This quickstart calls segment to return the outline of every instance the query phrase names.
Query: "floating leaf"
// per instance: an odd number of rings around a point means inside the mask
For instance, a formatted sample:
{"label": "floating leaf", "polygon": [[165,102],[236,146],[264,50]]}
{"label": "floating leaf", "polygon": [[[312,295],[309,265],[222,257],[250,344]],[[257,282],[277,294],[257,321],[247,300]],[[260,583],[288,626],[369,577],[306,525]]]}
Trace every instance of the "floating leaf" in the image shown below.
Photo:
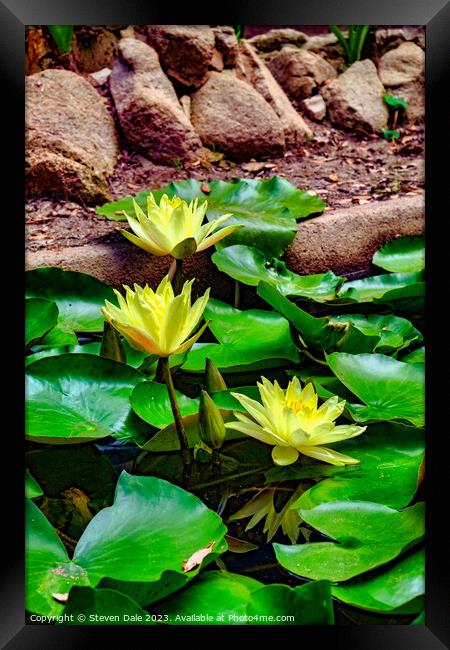
{"label": "floating leaf", "polygon": [[[168,392],[166,385],[154,382],[143,382],[135,387],[131,395],[130,399],[133,410],[145,421],[158,428],[163,428],[172,423],[174,420]],[[199,400],[189,398],[176,390],[177,401],[182,416],[185,416],[198,413],[199,407]]]}
{"label": "floating leaf", "polygon": [[373,263],[377,266],[389,271],[398,273],[419,272],[425,268],[425,245],[423,237],[415,236],[399,237],[390,241],[377,251],[373,257]]}
{"label": "floating leaf", "polygon": [[287,546],[279,544],[273,544],[277,559],[283,567],[298,575],[315,580],[327,580],[338,582],[349,579],[386,563],[395,558],[422,539],[424,534],[424,512],[423,503],[418,503],[400,512],[382,505],[363,501],[337,501],[323,504],[311,509],[298,511],[300,515],[309,525],[337,541],[329,542],[318,542]]}
{"label": "floating leaf", "polygon": [[25,471],[25,496],[29,499],[33,499],[43,495],[43,492],[40,486],[36,480],[30,473],[27,468]]}
{"label": "floating leaf", "polygon": [[67,271],[54,267],[44,267],[25,272],[26,296],[32,298],[45,298],[53,301],[57,304],[59,312],[58,323],[65,330],[71,332],[101,332],[103,328],[104,318],[100,310],[106,299],[114,301],[115,297],[112,289],[94,277],[86,274],[72,271]]}
{"label": "floating leaf", "polygon": [[423,602],[420,602],[425,590],[425,560],[423,548],[411,554],[401,558],[391,565],[376,570],[358,578],[336,585],[332,587],[332,595],[347,604],[367,610],[382,613],[387,613],[402,607],[402,613],[407,614],[418,613],[423,607]]}
{"label": "floating leaf", "polygon": [[53,301],[33,298],[25,300],[25,347],[31,347],[37,341],[45,336],[56,324],[58,317],[58,307]]}
{"label": "floating leaf", "polygon": [[[424,293],[424,275],[422,271],[415,273],[396,273],[384,274],[347,282],[338,290],[338,298],[343,302],[353,301],[361,303],[370,302],[377,304],[389,304],[394,301],[416,298],[416,303],[420,297],[423,299]],[[421,306],[421,302],[417,303]]]}
{"label": "floating leaf", "polygon": [[424,423],[424,365],[404,363],[380,354],[349,354],[337,352],[327,356],[328,365],[341,382],[359,398],[364,402],[366,406],[354,404],[346,405],[352,417],[359,422],[365,422],[371,420],[387,420],[400,419],[405,420],[420,428]]}
{"label": "floating leaf", "polygon": [[330,271],[326,273],[311,275],[299,275],[287,269],[285,263],[275,258],[268,260],[260,249],[248,246],[240,245],[233,245],[224,248],[214,253],[211,259],[218,269],[236,280],[255,287],[262,281],[278,288],[282,295],[291,295],[314,300],[318,302],[323,302],[335,299],[337,290],[342,284],[344,280]]}
{"label": "floating leaf", "polygon": [[[122,472],[118,480],[114,504],[100,511],[88,525],[77,544],[71,562],[57,535],[45,517],[33,503],[27,503],[27,610],[46,615],[60,612],[63,606],[50,595],[54,593],[67,593],[73,585],[95,587],[103,577],[126,581],[147,582],[158,582],[167,570],[183,575],[182,563],[198,549],[214,543],[214,553],[209,554],[212,559],[226,549],[224,538],[226,529],[218,515],[206,507],[197,497],[165,481],[152,477],[135,476]],[[199,571],[198,567],[189,574],[194,575]]]}
{"label": "floating leaf", "polygon": [[124,594],[107,588],[95,589],[88,587],[73,587],[70,592],[69,598],[63,613],[65,619],[63,624],[80,625],[80,615],[86,616],[82,621],[82,625],[121,625],[154,624],[149,614],[130,598]]}
{"label": "floating leaf", "polygon": [[403,362],[417,364],[425,364],[425,346],[417,349],[402,356],[400,360]]}
{"label": "floating leaf", "polygon": [[27,392],[26,435],[36,441],[57,443],[84,442],[110,436],[126,438],[145,431],[146,427],[132,413],[129,397],[134,386],[145,379],[143,375],[123,364],[89,355],[80,355],[66,354],[39,360],[27,367]]}
{"label": "floating leaf", "polygon": [[253,623],[259,624],[274,625],[333,625],[334,619],[333,606],[330,593],[330,585],[326,582],[312,582],[294,588],[284,585],[273,584],[265,586],[253,593],[247,611],[248,617],[257,616]]}
{"label": "floating leaf", "polygon": [[[210,221],[230,212],[233,216],[227,220],[226,225],[240,224],[244,227],[233,233],[217,246],[221,248],[235,244],[255,245],[267,254],[274,256],[280,256],[294,238],[296,231],[296,219],[322,212],[325,206],[322,200],[308,192],[300,190],[284,179],[276,176],[268,180],[244,179],[235,179],[229,182],[219,180],[209,182],[209,193],[204,193],[200,182],[194,179],[175,182],[152,192],[158,203],[163,194],[167,194],[170,198],[176,195],[187,201],[198,198],[200,202],[208,200],[207,217]],[[108,203],[97,209],[98,214],[113,220],[126,220],[125,213],[133,214],[133,197],[126,197],[112,203]],[[145,209],[149,191],[144,191],[134,197],[139,206]]]}
{"label": "floating leaf", "polygon": [[[403,508],[410,503],[418,487],[420,466],[424,457],[424,434],[423,430],[392,423],[383,423],[375,425],[370,425],[359,439],[346,440],[335,447],[340,452],[360,460],[360,464],[341,468],[334,467],[327,470],[325,480],[320,481],[304,493],[292,507],[303,510],[312,508],[322,503],[334,501],[369,501],[379,503],[394,508]],[[266,475],[271,481],[302,479],[306,469],[300,464],[292,466],[283,479],[279,467]]]}

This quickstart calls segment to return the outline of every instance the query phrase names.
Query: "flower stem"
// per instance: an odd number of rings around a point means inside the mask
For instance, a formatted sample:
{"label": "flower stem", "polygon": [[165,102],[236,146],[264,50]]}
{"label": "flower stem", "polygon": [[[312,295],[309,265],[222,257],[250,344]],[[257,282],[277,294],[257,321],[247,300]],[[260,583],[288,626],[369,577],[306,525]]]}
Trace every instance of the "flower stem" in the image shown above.
{"label": "flower stem", "polygon": [[177,400],[171,372],[169,365],[169,357],[162,359],[163,376],[167,387],[176,429],[179,441],[184,466],[187,466],[191,464],[191,453],[188,442]]}
{"label": "flower stem", "polygon": [[175,270],[173,279],[172,284],[173,290],[175,295],[179,295],[181,293],[183,284],[183,275],[182,271],[183,267],[183,259],[175,259]]}

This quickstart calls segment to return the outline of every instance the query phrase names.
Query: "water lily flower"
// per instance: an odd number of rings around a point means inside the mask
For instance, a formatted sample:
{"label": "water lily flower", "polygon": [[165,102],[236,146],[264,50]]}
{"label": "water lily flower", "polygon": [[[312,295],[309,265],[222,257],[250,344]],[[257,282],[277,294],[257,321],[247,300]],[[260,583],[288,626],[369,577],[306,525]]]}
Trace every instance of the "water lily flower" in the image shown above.
{"label": "water lily flower", "polygon": [[147,285],[143,288],[134,283],[134,291],[124,284],[125,298],[116,290],[114,290],[119,302],[119,308],[107,300],[102,311],[106,319],[128,342],[134,349],[164,358],[172,354],[177,354],[187,351],[202,334],[208,323],[204,324],[193,336],[192,333],[198,324],[208,301],[210,289],[191,306],[191,290],[194,279],[184,283],[181,293],[175,297],[169,277],[165,276],[155,291]]}
{"label": "water lily flower", "polygon": [[234,411],[234,415],[238,421],[228,422],[225,426],[249,435],[265,443],[273,445],[272,456],[275,464],[283,466],[293,464],[298,458],[300,453],[333,465],[358,464],[358,460],[321,445],[352,438],[364,432],[366,428],[353,425],[335,425],[335,420],[342,414],[346,400],[339,400],[338,396],[331,397],[318,408],[318,397],[312,384],[308,383],[303,389],[298,378],[293,378],[284,392],[276,380],[273,385],[268,379],[262,377],[262,383],[257,383],[263,404],[239,393],[231,393],[245,409],[249,415]]}
{"label": "water lily flower", "polygon": [[129,240],[141,248],[156,256],[172,255],[173,258],[182,259],[198,251],[204,250],[226,237],[240,227],[239,225],[228,226],[217,231],[220,225],[233,215],[227,213],[215,220],[202,225],[207,209],[207,200],[198,205],[198,198],[188,203],[175,195],[171,200],[165,193],[162,197],[158,206],[152,193],[149,193],[147,200],[147,215],[133,199],[135,217],[125,214],[133,233],[121,229],[122,234]]}

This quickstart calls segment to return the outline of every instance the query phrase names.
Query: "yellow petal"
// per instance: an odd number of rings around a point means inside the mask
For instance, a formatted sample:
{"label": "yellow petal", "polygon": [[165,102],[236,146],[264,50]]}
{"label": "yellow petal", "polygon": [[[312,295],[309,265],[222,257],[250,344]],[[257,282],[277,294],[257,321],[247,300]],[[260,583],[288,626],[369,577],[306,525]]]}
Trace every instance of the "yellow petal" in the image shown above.
{"label": "yellow petal", "polygon": [[280,466],[284,466],[289,465],[293,463],[298,459],[299,453],[297,450],[292,447],[275,446],[272,450],[272,457],[275,464]]}
{"label": "yellow petal", "polygon": [[206,249],[211,246],[220,241],[242,227],[239,225],[234,226],[228,226],[220,230],[214,234],[208,236],[201,242],[197,248],[197,251],[201,251]]}
{"label": "yellow petal", "polygon": [[310,442],[313,445],[319,445],[337,442],[355,437],[363,433],[367,427],[362,427],[354,425],[340,425],[322,433],[318,433],[312,432]]}
{"label": "yellow petal", "polygon": [[167,251],[160,247],[155,244],[151,243],[148,239],[144,241],[131,233],[125,230],[121,229],[120,232],[130,241],[139,247],[148,252],[156,256],[160,256],[167,255],[169,251]]}
{"label": "yellow petal", "polygon": [[320,446],[314,447],[302,446],[297,449],[303,454],[330,464],[338,466],[343,466],[347,464],[358,464],[360,461],[349,456],[337,452],[332,449]]}

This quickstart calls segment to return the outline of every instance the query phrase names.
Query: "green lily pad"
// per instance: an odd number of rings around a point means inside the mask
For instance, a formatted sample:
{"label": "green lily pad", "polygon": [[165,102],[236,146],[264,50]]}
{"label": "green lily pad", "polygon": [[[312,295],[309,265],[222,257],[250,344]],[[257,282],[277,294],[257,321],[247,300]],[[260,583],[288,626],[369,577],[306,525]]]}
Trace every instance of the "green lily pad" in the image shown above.
{"label": "green lily pad", "polygon": [[[376,351],[385,354],[405,348],[415,341],[420,342],[423,338],[420,332],[407,319],[391,315],[363,314],[350,314],[330,317],[330,324],[341,323],[348,323],[353,331],[348,333],[347,337],[338,342],[338,346],[342,351],[351,352],[351,348],[356,352],[371,352]],[[357,330],[365,338],[352,336]]]}
{"label": "green lily pad", "polygon": [[[168,392],[166,385],[154,382],[143,382],[135,387],[131,395],[130,399],[132,407],[139,417],[153,426],[161,429],[171,424],[174,420]],[[177,401],[182,416],[198,413],[199,407],[199,400],[190,398],[176,390]]]}
{"label": "green lily pad", "polygon": [[334,614],[330,591],[330,586],[328,582],[316,581],[293,588],[285,585],[274,584],[265,586],[253,593],[247,611],[249,618],[254,617],[253,624],[280,625],[332,625],[334,621]]}
{"label": "green lily pad", "polygon": [[277,559],[283,567],[298,575],[316,580],[344,581],[387,563],[421,540],[424,534],[424,512],[423,503],[418,503],[400,512],[382,505],[363,501],[337,501],[323,504],[311,509],[298,511],[300,515],[308,524],[336,541],[307,543],[298,545],[273,544]]}
{"label": "green lily pad", "polygon": [[386,244],[375,253],[373,257],[373,264],[386,270],[397,273],[420,272],[425,268],[425,243],[423,237],[415,236],[404,236],[392,240]]}
{"label": "green lily pad", "polygon": [[33,499],[43,495],[43,492],[39,484],[36,480],[30,473],[27,468],[25,471],[25,496],[29,499]]}
{"label": "green lily pad", "polygon": [[131,437],[146,430],[146,426],[133,414],[129,401],[129,397],[133,388],[144,379],[143,375],[123,364],[106,359],[85,355],[64,354],[39,360],[27,367],[27,391],[26,430],[27,436],[37,442],[56,443],[85,442],[113,435],[120,438]]}
{"label": "green lily pad", "polygon": [[[263,181],[252,179],[235,179],[229,182],[218,180],[207,183],[211,191],[204,193],[201,188],[202,183],[194,179],[175,182],[152,192],[158,203],[163,194],[167,194],[170,198],[176,195],[187,201],[198,198],[200,203],[208,200],[207,219],[212,221],[229,212],[232,216],[227,220],[226,225],[240,224],[244,226],[229,236],[217,246],[221,247],[237,244],[255,245],[266,253],[275,256],[280,256],[294,238],[296,231],[296,220],[323,211],[325,204],[322,200],[306,191],[300,190],[281,177],[274,177]],[[96,209],[96,213],[109,219],[122,221],[126,220],[125,213],[134,214],[132,197],[126,197]],[[139,206],[145,211],[148,191],[143,191],[134,197]]]}
{"label": "green lily pad", "polygon": [[[154,623],[148,613],[130,598],[122,593],[109,589],[93,589],[89,587],[73,587],[63,613],[65,617],[64,624],[73,625],[80,625],[80,619],[83,625],[150,625]],[[84,619],[79,618],[84,615]]]}
{"label": "green lily pad", "polygon": [[417,349],[402,356],[400,360],[403,362],[417,364],[425,364],[425,346]]}
{"label": "green lily pad", "polygon": [[32,298],[25,301],[25,347],[31,347],[37,341],[45,336],[56,324],[58,317],[58,308],[54,301],[39,298]]}
{"label": "green lily pad", "polygon": [[367,405],[347,404],[347,408],[352,417],[359,422],[365,422],[371,420],[389,420],[398,419],[405,420],[420,428],[424,423],[424,365],[404,363],[381,354],[350,354],[337,352],[327,356],[327,362],[333,372],[343,384]]}
{"label": "green lily pad", "polygon": [[425,564],[424,549],[420,550],[401,558],[391,565],[376,570],[365,575],[332,587],[332,595],[344,602],[358,608],[381,613],[388,613],[401,608],[404,614],[418,613],[423,607],[423,603],[420,602],[425,590]]}
{"label": "green lily pad", "polygon": [[[26,365],[43,358],[51,356],[58,356],[62,354],[87,354],[96,356],[100,356],[101,343],[100,340],[80,345],[66,345],[59,347],[51,347],[43,349],[40,346],[39,351],[26,357]],[[126,365],[130,366],[137,369],[141,366],[149,355],[145,353],[136,350],[129,345],[127,341],[123,339],[122,342],[126,355]],[[46,336],[43,340],[45,342]],[[56,327],[52,332],[56,330]]]}
{"label": "green lily pad", "polygon": [[[100,511],[88,525],[77,544],[71,562],[57,535],[46,518],[31,501],[27,505],[27,610],[44,615],[59,613],[62,609],[61,598],[54,599],[53,594],[66,596],[72,586],[95,586],[105,577],[123,581],[158,582],[166,571],[173,571],[188,580],[197,574],[202,563],[206,563],[226,550],[225,534],[226,529],[219,516],[208,508],[194,495],[165,481],[152,477],[135,476],[122,472],[118,480],[114,504]],[[205,551],[197,562],[193,560],[191,570],[185,563],[200,551]]]}
{"label": "green lily pad", "polygon": [[241,245],[232,245],[224,248],[214,253],[211,259],[218,269],[238,281],[251,286],[257,286],[262,280],[273,286],[277,287],[282,295],[291,295],[314,300],[318,302],[324,302],[336,298],[336,293],[344,280],[330,271],[320,274],[301,276],[287,269],[285,263],[275,258],[268,260],[262,251],[257,248]]}
{"label": "green lily pad", "polygon": [[185,589],[152,608],[152,612],[170,617],[168,623],[174,625],[240,625],[244,624],[257,625],[305,625],[312,624],[321,625],[332,624],[334,619],[329,583],[321,582],[310,583],[294,588],[283,585],[265,585],[248,577],[221,571],[212,571],[203,574]]}
{"label": "green lily pad", "polygon": [[[312,508],[322,503],[334,501],[369,501],[379,503],[394,508],[403,508],[409,504],[417,491],[420,467],[424,457],[424,434],[423,430],[392,423],[384,423],[370,426],[361,436],[336,444],[336,450],[359,460],[361,464],[342,467],[331,467],[326,474],[329,478],[321,481],[302,494],[292,508],[304,510]],[[294,480],[303,476],[296,474],[296,465],[286,469],[291,470],[284,480]],[[270,475],[271,480],[276,481],[282,476],[281,468],[277,468]],[[297,470],[300,475],[305,469],[300,462]]]}
{"label": "green lily pad", "polygon": [[43,298],[54,301],[57,305],[59,311],[58,322],[61,328],[70,332],[99,332],[103,331],[104,318],[100,310],[104,305],[105,298],[113,302],[115,298],[112,288],[106,285],[94,277],[86,274],[72,271],[67,271],[54,267],[44,267],[26,272],[26,296],[30,298]]}
{"label": "green lily pad", "polygon": [[26,500],[25,504],[26,526],[26,549],[25,553],[26,569],[26,609],[30,612],[49,616],[61,614],[64,606],[61,602],[73,586],[77,585],[81,586],[89,584],[86,570],[70,561],[65,548],[54,529],[39,509],[33,502]]}
{"label": "green lily pad", "polygon": [[59,348],[67,346],[78,346],[78,340],[77,336],[74,332],[66,330],[63,325],[57,324],[48,333],[33,346],[33,351],[40,352],[44,350],[50,350],[55,348]]}
{"label": "green lily pad", "polygon": [[243,341],[241,347],[234,344],[202,343],[194,344],[187,356],[182,366],[183,371],[201,373],[205,371],[207,357],[222,371],[233,372],[231,371],[241,372],[282,366],[286,366],[286,361],[294,363],[298,360],[298,353],[294,346],[290,349],[295,351],[292,356],[286,348],[277,351],[260,345],[252,346]]}
{"label": "green lily pad", "polygon": [[417,272],[413,273],[392,273],[373,276],[344,283],[338,292],[338,298],[342,302],[356,302],[360,303],[373,302],[376,304],[389,304],[393,302],[408,299],[415,299],[415,303],[422,304],[419,299],[423,301],[424,291],[424,276],[423,272]]}
{"label": "green lily pad", "polygon": [[168,615],[170,625],[218,625],[241,624],[239,617],[245,617],[247,607],[254,593],[263,586],[260,582],[248,577],[222,571],[209,571],[201,575],[186,588],[167,599],[162,603],[154,605],[150,610],[155,614]]}

